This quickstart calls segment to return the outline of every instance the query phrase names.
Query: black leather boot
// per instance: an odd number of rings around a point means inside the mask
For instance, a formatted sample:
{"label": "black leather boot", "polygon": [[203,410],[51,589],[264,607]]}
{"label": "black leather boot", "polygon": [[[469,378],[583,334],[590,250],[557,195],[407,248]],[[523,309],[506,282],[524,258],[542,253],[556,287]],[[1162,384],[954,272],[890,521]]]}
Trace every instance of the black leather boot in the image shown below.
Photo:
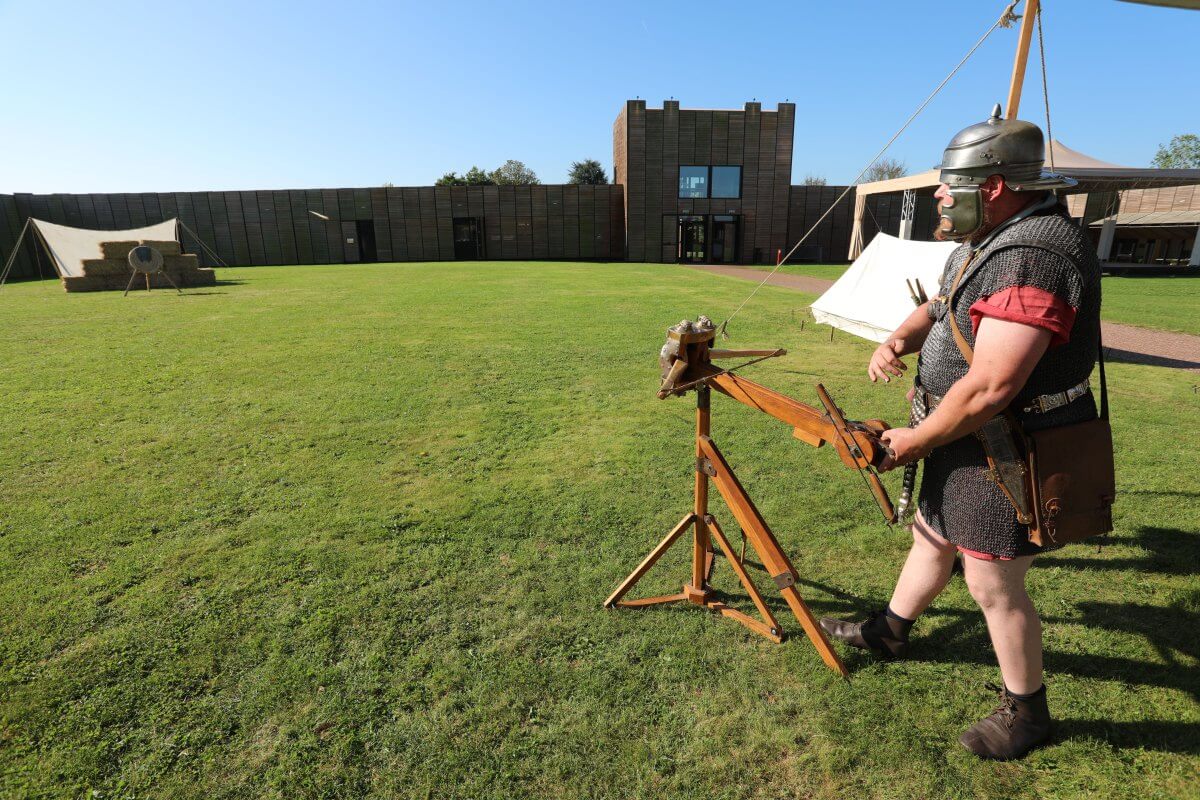
{"label": "black leather boot", "polygon": [[1001,692],[1001,703],[992,714],[967,730],[960,738],[960,743],[977,756],[987,759],[1006,760],[1018,759],[1050,739],[1051,723],[1044,686],[1031,696],[1024,699],[1016,698],[1005,689],[991,686]]}
{"label": "black leather boot", "polygon": [[908,636],[903,624],[888,617],[884,611],[870,613],[865,621],[854,623],[828,618],[820,618],[820,625],[830,636],[857,648],[869,650],[879,656],[886,658],[893,658],[902,656],[908,645]]}

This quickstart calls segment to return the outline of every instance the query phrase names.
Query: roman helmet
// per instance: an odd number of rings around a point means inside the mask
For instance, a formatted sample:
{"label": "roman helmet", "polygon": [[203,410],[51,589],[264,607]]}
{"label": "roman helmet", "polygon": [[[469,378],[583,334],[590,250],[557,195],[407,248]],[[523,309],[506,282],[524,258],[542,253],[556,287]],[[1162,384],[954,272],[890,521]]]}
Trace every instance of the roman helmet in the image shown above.
{"label": "roman helmet", "polygon": [[951,204],[939,206],[939,215],[950,223],[950,228],[946,233],[953,237],[967,236],[980,228],[984,221],[980,186],[991,175],[1000,174],[1011,190],[1030,192],[1074,187],[1077,182],[1069,177],[1044,171],[1045,147],[1043,133],[1037,125],[1027,121],[1001,119],[1001,105],[996,104],[989,119],[969,126],[955,135],[945,149],[940,167],[940,181],[950,186]]}

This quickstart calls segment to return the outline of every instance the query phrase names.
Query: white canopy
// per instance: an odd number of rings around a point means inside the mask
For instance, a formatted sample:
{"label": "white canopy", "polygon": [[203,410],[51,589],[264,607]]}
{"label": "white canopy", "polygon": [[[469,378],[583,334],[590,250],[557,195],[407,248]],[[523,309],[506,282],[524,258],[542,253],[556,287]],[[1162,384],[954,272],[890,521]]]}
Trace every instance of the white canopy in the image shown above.
{"label": "white canopy", "polygon": [[31,218],[30,222],[35,226],[53,259],[60,277],[78,277],[84,275],[82,264],[84,260],[102,258],[101,244],[105,242],[144,241],[179,241],[177,223],[175,218],[147,227],[123,230],[97,230],[69,227]]}
{"label": "white canopy", "polygon": [[876,235],[862,253],[842,276],[812,306],[813,316],[818,321],[877,342],[883,342],[915,308],[905,279],[916,285],[917,279],[929,297],[937,295],[941,275],[950,254],[958,245],[951,242],[926,242],[903,240],[881,232]]}

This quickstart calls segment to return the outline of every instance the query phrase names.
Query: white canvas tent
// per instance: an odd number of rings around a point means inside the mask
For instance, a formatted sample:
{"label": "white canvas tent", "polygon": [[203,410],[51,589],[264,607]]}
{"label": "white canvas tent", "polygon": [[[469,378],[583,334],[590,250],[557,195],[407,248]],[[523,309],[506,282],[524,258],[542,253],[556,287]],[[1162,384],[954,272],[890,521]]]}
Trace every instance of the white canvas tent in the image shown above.
{"label": "white canvas tent", "polygon": [[918,279],[930,298],[937,293],[941,275],[949,255],[958,245],[951,242],[925,242],[904,240],[879,232],[843,275],[811,306],[815,320],[877,342],[883,342],[915,308],[905,279],[915,284]]}
{"label": "white canvas tent", "polygon": [[31,218],[30,222],[35,226],[60,277],[83,277],[83,260],[103,258],[101,243],[115,241],[179,241],[177,220],[173,218],[152,226],[116,231],[103,231],[69,227]]}
{"label": "white canvas tent", "polygon": [[72,227],[48,222],[30,217],[17,240],[6,264],[0,272],[0,287],[4,284],[25,238],[32,234],[48,255],[60,279],[84,277],[84,261],[104,258],[102,244],[108,242],[174,242],[182,244],[179,231],[184,230],[219,263],[224,264],[218,256],[184,224],[175,217],[151,226],[121,230],[98,230]]}

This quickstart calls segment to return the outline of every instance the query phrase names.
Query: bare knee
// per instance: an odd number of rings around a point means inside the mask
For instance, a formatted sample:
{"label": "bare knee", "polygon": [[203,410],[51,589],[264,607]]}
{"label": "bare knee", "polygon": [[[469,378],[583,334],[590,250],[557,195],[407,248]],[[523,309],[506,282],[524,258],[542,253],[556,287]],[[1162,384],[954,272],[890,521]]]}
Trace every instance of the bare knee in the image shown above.
{"label": "bare knee", "polygon": [[980,562],[970,563],[972,558],[966,557],[965,574],[966,582],[971,596],[984,612],[1025,611],[1031,609],[1031,602],[1024,587],[1023,576],[1010,575],[993,565],[994,562]]}

